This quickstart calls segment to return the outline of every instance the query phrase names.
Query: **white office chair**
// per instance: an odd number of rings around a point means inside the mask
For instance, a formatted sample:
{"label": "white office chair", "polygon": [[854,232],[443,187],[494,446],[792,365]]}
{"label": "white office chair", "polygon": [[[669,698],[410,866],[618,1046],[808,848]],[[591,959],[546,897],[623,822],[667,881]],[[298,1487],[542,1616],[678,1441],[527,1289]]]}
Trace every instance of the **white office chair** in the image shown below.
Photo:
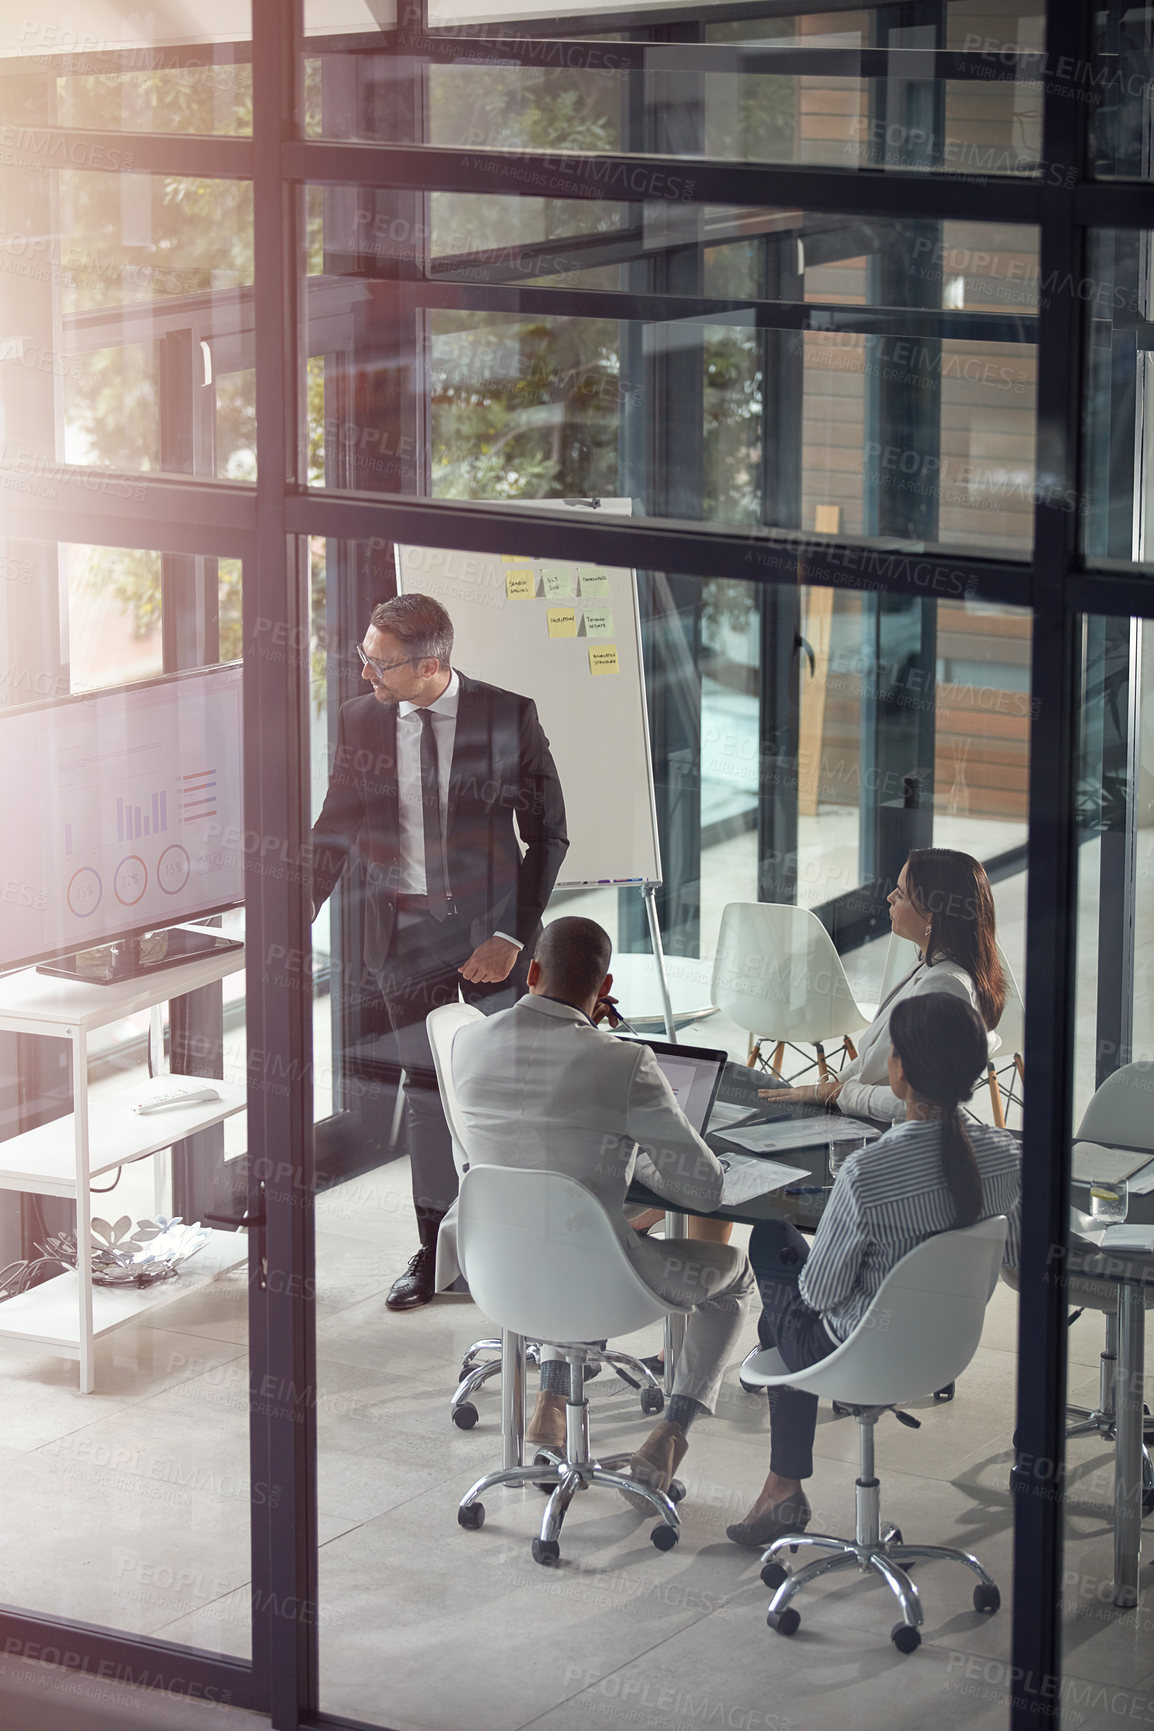
{"label": "white office chair", "polygon": [[590,1351],[584,1341],[632,1332],[671,1313],[688,1314],[688,1309],[670,1304],[649,1287],[631,1261],[606,1210],[594,1194],[569,1176],[540,1170],[473,1165],[463,1177],[459,1202],[459,1248],[469,1285],[480,1307],[506,1331],[559,1348],[569,1368],[565,1451],[540,1450],[536,1464],[490,1472],[474,1483],[458,1506],[458,1522],[465,1528],[480,1528],[484,1519],[483,1495],[496,1485],[553,1487],[531,1554],[542,1565],[558,1561],[561,1524],[576,1493],[599,1484],[641,1495],[663,1519],[650,1535],[656,1548],[667,1551],[678,1541],[680,1522],[672,1496],[645,1487],[619,1470],[631,1459],[627,1453],[600,1461],[591,1456],[583,1368]]}
{"label": "white office chair", "polygon": [[[804,1532],[775,1539],[763,1556],[762,1581],[776,1590],[767,1615],[768,1625],[784,1635],[794,1634],[801,1620],[790,1602],[805,1585],[819,1576],[849,1566],[882,1575],[899,1602],[903,1620],[891,1629],[891,1638],[901,1653],[912,1653],[919,1644],[923,1614],[918,1590],[902,1565],[920,1559],[957,1561],[979,1576],[972,1598],[977,1611],[993,1614],[1001,1605],[996,1584],[973,1554],[947,1547],[905,1545],[899,1528],[880,1529],[880,1485],[874,1471],[874,1428],[881,1415],[903,1401],[928,1394],[964,1371],[979,1344],[987,1302],[995,1284],[1004,1249],[1007,1221],[1000,1215],[970,1227],[933,1236],[906,1255],[886,1277],[857,1328],[831,1355],[812,1367],[790,1373],[776,1350],[753,1352],[742,1367],[741,1384],[750,1389],[785,1385],[834,1398],[855,1414],[859,1427],[856,1535],[852,1540]],[[808,1546],[831,1553],[791,1574],[775,1559],[780,1551]],[[919,1421],[899,1412],[901,1421],[916,1426]]]}
{"label": "white office chair", "polygon": [[[452,1140],[452,1151],[459,1182],[468,1168],[464,1132],[451,1070],[452,1043],[461,1028],[482,1018],[480,1009],[460,1002],[437,1007],[425,1019],[441,1101]],[[474,1341],[463,1356],[450,1406],[450,1419],[459,1429],[472,1429],[480,1416],[472,1396],[501,1370],[501,1339],[491,1337]],[[664,1392],[655,1373],[635,1356],[607,1348],[588,1348],[590,1365],[609,1363],[620,1379],[639,1392],[641,1411],[648,1416],[659,1414],[664,1408]],[[449,1285],[459,1269],[456,1209],[447,1215],[438,1238],[438,1287]],[[526,1360],[537,1363],[540,1355],[535,1341],[526,1345]],[[482,1362],[482,1354],[494,1355]]]}
{"label": "white office chair", "polygon": [[[1022,1055],[1025,1026],[1024,1001],[1017,981],[1001,946],[997,945],[997,954],[1002,968],[1006,991],[1005,1001],[996,1031],[1000,1042],[997,1056],[989,1059],[987,1067],[987,1082],[990,1094],[993,1122],[997,1128],[1005,1128],[1005,1108],[1007,1104],[1021,1107],[1024,1084],[1024,1063]],[[891,932],[888,945],[880,990],[879,1007],[917,964],[920,953],[914,943]]]}
{"label": "white office chair", "polygon": [[[849,1057],[857,1055],[850,1036],[867,1024],[869,1019],[856,1002],[834,943],[817,917],[807,909],[785,904],[732,902],[723,911],[713,971],[712,996],[718,1007],[749,1033],[748,1066],[759,1064],[781,1076],[786,1047],[813,1046],[820,1078],[829,1076],[825,1045],[829,1040],[839,1040]],[[776,1043],[771,1063],[765,1064],[761,1054],[762,1044]]]}

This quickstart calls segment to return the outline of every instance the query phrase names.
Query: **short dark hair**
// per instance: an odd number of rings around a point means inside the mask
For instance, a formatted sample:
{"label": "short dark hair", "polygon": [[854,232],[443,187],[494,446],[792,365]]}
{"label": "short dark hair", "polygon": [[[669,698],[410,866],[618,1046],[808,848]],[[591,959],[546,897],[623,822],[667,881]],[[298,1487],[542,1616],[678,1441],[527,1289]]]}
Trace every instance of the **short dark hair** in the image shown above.
{"label": "short dark hair", "polygon": [[607,932],[593,920],[576,916],[565,916],[555,920],[545,927],[537,944],[534,958],[540,967],[543,987],[551,995],[579,1005],[597,991],[607,974],[612,954],[612,944]]}
{"label": "short dark hair", "polygon": [[402,644],[415,660],[435,658],[441,668],[450,667],[454,636],[452,622],[445,608],[433,597],[417,593],[406,593],[374,606],[370,623],[376,629],[388,632]]}

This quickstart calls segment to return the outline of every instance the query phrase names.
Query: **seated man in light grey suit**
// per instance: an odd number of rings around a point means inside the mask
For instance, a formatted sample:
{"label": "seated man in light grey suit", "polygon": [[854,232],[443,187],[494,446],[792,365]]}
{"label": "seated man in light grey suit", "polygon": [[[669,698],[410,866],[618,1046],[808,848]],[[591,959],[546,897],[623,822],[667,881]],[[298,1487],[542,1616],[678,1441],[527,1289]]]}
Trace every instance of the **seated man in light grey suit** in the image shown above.
{"label": "seated man in light grey suit", "polygon": [[[512,1007],[459,1030],[452,1049],[452,1073],[467,1134],[470,1163],[557,1170],[582,1182],[598,1196],[619,1226],[620,1240],[648,1285],[676,1304],[693,1304],[666,1414],[630,1462],[631,1475],[665,1492],[688,1447],[687,1430],[699,1412],[712,1412],[725,1367],[733,1350],[755,1285],[744,1253],[723,1244],[697,1241],[651,1242],[631,1230],[625,1211],[625,1194],[634,1173],[676,1208],[717,1207],[724,1177],[717,1159],[687,1122],[648,1046],[614,1039],[594,1023],[612,986],[610,937],[587,918],[564,917],[545,927],[528,972],[528,995]],[[546,1358],[542,1365],[541,1392],[525,1440],[539,1447],[564,1447],[565,1365]]]}

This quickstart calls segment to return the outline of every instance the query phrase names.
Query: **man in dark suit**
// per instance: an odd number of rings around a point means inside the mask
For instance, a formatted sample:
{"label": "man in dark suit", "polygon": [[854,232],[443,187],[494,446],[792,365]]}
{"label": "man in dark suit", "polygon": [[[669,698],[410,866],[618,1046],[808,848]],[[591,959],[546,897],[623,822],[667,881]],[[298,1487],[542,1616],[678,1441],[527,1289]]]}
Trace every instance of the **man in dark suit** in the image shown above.
{"label": "man in dark suit", "polygon": [[359,654],[371,692],[343,705],[329,790],[312,836],[314,914],[352,859],[362,863],[366,888],[365,963],[381,988],[404,1068],[408,1147],[420,1248],[385,1300],[390,1310],[414,1308],[433,1297],[437,1230],[457,1191],[457,1179],[425,1030],[426,1013],[459,994],[488,1011],[509,1007],[522,993],[544,910],[568,845],[561,786],[532,700],[458,674],[451,666],[453,628],[446,610],[432,597],[407,593],[376,607]]}

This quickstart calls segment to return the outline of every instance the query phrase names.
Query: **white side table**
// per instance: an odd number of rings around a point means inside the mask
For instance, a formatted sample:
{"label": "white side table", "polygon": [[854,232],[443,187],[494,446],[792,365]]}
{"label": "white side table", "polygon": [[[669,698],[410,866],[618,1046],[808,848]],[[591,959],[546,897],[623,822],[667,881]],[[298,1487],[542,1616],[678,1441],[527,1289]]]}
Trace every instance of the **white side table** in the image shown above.
{"label": "white side table", "polygon": [[143,1288],[94,1286],[91,1275],[91,1181],[99,1175],[165,1150],[185,1137],[223,1121],[246,1106],[245,1088],[212,1079],[220,1098],[143,1116],[131,1110],[135,1095],[89,1105],[87,1040],[94,1030],[214,982],[244,967],[244,950],[230,950],[114,985],[98,985],[39,974],[32,968],[0,979],[0,1031],[69,1040],[73,1059],[73,1112],[0,1143],[0,1189],[68,1197],[75,1199],[78,1266],[0,1304],[0,1339],[34,1345],[78,1360],[80,1392],[94,1390],[94,1339],[248,1261],[245,1233],[216,1231],[181,1276]]}

